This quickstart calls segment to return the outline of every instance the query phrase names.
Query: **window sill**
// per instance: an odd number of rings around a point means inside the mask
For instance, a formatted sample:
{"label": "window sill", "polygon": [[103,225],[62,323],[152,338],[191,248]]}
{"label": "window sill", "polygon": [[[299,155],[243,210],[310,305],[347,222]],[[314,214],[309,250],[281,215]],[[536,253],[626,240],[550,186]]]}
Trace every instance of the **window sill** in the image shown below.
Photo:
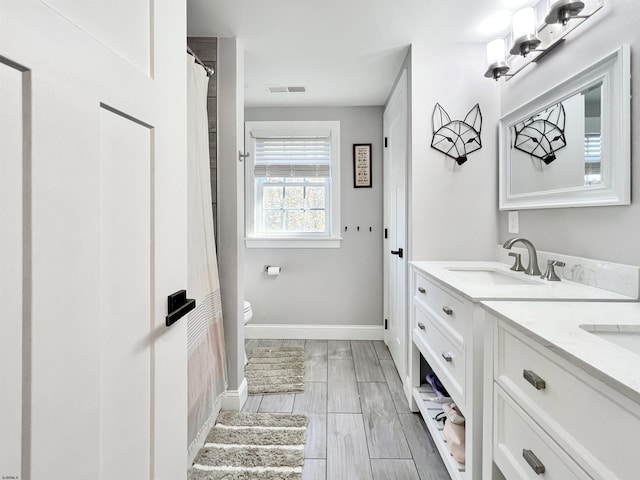
{"label": "window sill", "polygon": [[342,237],[315,238],[311,239],[307,238],[254,238],[248,237],[244,239],[246,248],[306,248],[310,249],[315,248],[340,248]]}

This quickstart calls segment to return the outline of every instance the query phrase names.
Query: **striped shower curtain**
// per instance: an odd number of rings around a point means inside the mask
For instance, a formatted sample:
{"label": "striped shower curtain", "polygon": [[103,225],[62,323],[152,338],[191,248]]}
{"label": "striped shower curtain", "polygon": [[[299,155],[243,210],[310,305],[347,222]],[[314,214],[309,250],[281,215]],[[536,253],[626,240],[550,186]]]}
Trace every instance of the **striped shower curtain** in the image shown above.
{"label": "striped shower curtain", "polygon": [[224,350],[224,338],[219,280],[214,235],[210,178],[207,103],[208,78],[203,68],[194,62],[192,55],[187,55],[188,147],[188,292],[196,301],[197,308],[188,315],[188,449],[190,464],[204,441],[204,437],[214,422],[220,409],[221,397],[226,388],[226,364]]}

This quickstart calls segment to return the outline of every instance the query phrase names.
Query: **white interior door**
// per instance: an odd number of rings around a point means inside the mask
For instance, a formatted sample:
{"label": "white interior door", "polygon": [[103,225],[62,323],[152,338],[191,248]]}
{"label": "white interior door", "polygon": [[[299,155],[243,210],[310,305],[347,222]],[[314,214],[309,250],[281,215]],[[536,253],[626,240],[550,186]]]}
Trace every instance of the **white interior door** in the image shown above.
{"label": "white interior door", "polygon": [[186,477],[186,321],[166,329],[167,295],[186,287],[186,34],[185,1],[123,0],[25,0],[0,2],[0,220],[0,301],[3,306],[0,336],[0,477],[23,480],[75,479],[178,479]]}
{"label": "white interior door", "polygon": [[385,332],[385,341],[389,348],[399,374],[403,381],[406,377],[407,361],[406,269],[407,263],[407,227],[406,223],[407,211],[406,177],[407,165],[407,85],[406,72],[404,70],[384,112],[383,118],[386,147],[384,151],[384,223],[386,231],[386,239],[384,243],[384,295],[385,305],[384,309],[387,321],[387,328]]}
{"label": "white interior door", "polygon": [[23,115],[23,91],[22,72],[5,64],[0,63],[0,229],[0,303],[3,307],[0,317],[0,435],[0,477],[15,475],[20,472],[21,458],[22,407],[22,357],[23,267],[23,212],[21,206],[23,202],[23,146],[22,137]]}

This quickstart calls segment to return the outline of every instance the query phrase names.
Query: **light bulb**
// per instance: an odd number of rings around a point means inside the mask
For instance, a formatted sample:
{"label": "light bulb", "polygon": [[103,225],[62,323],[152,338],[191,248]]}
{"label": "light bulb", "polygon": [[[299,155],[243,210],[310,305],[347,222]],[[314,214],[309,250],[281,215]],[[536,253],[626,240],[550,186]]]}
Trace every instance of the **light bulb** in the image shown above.
{"label": "light bulb", "polygon": [[516,40],[531,35],[535,36],[536,32],[536,17],[534,7],[526,7],[514,13],[512,17],[512,31],[513,39]]}
{"label": "light bulb", "polygon": [[505,40],[502,38],[497,38],[487,44],[487,65],[500,64],[504,64],[506,60]]}

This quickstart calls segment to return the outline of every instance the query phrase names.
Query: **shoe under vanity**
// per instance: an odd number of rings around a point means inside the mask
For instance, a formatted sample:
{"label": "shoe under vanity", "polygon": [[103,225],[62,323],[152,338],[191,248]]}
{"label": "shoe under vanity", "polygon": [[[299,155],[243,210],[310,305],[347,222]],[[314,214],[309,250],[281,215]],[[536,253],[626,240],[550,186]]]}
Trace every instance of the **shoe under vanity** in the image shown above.
{"label": "shoe under vanity", "polygon": [[[546,338],[515,332],[525,337],[523,345],[500,340],[508,337],[503,332],[527,329],[526,322],[511,327],[509,315],[533,310],[529,306],[544,305],[552,312],[555,305],[571,311],[588,310],[590,305],[633,306],[640,314],[640,304],[620,303],[637,301],[640,268],[609,264],[579,258],[538,252],[542,261],[551,266],[555,264],[561,281],[553,281],[511,270],[506,250],[499,247],[498,262],[455,262],[437,261],[411,262],[410,286],[411,290],[409,374],[405,388],[413,409],[420,412],[450,475],[453,480],[512,480],[541,478],[559,480],[607,478],[629,480],[634,477],[599,475],[608,470],[594,460],[585,467],[583,459],[587,451],[599,458],[591,443],[582,448],[584,433],[579,433],[572,444],[573,422],[586,422],[609,416],[607,401],[595,402],[591,418],[581,418],[588,407],[582,406],[571,421],[565,424],[565,415],[584,392],[578,389],[560,397],[546,397],[550,388],[541,395],[551,403],[535,403],[526,394],[517,395],[528,384],[534,391],[535,375],[543,377],[538,366],[544,361],[555,362],[554,352],[546,352]],[[465,462],[458,464],[447,447],[439,414],[444,409],[424,375],[433,371],[465,418]],[[637,433],[629,439],[637,449],[640,440],[640,385],[635,385],[630,401],[616,403],[633,412],[630,418],[621,416],[620,421],[630,421]],[[550,424],[563,433],[553,438],[562,448],[548,447],[544,453],[540,451],[551,431]],[[569,452],[558,461],[569,469],[558,469],[556,460],[546,462],[548,452],[552,453]],[[581,333],[597,342],[607,341],[581,328]],[[603,454],[603,465],[608,465],[616,456]],[[545,417],[545,409],[561,406],[561,410],[555,410]],[[539,355],[529,358],[526,346]],[[568,380],[560,376],[560,386],[569,385]],[[532,371],[527,379],[518,369]],[[561,360],[573,359],[580,369],[581,362],[570,356]],[[545,347],[530,345],[538,339]],[[621,386],[621,381],[612,381],[607,385]],[[536,315],[525,317],[536,324]],[[607,375],[596,376],[601,384]],[[586,283],[579,283],[566,278],[573,277]],[[533,366],[525,366],[524,360],[531,360]],[[593,284],[605,285],[607,289],[597,288]],[[503,304],[510,308],[504,311],[499,308]],[[581,382],[590,381],[575,375]],[[547,271],[546,278],[555,277]],[[593,375],[591,366],[586,372]]]}

